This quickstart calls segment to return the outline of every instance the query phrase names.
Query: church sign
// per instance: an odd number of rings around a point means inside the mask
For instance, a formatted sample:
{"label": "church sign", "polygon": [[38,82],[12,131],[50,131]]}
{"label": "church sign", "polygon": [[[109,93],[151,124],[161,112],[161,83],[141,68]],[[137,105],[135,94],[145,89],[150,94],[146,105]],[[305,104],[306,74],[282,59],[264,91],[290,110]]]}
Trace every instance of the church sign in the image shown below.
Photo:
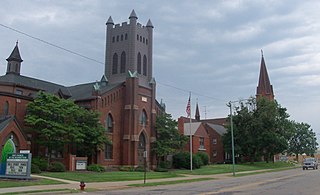
{"label": "church sign", "polygon": [[7,158],[6,169],[6,175],[7,177],[18,178],[30,178],[31,166],[31,153],[17,153],[13,154],[9,154]]}

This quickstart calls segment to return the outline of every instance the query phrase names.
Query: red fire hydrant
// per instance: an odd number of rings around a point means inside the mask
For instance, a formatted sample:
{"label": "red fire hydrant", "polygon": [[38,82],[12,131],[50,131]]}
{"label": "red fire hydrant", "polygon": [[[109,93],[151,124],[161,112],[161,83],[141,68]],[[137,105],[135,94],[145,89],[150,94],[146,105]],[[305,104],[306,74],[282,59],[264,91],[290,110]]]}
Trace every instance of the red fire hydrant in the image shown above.
{"label": "red fire hydrant", "polygon": [[80,181],[80,190],[84,190],[85,186],[86,186],[84,181]]}

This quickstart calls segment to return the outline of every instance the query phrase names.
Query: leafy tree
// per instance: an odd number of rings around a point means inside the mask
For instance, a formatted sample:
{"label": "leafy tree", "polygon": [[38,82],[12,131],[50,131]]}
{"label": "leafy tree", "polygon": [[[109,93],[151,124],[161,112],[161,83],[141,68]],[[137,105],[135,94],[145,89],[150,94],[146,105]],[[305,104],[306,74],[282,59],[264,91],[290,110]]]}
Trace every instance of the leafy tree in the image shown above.
{"label": "leafy tree", "polygon": [[31,131],[35,132],[37,136],[37,141],[39,145],[47,147],[48,151],[48,163],[50,160],[52,150],[62,151],[66,145],[72,144],[80,148],[84,149],[83,155],[91,156],[96,148],[101,146],[108,140],[104,134],[103,128],[98,118],[98,114],[84,109],[73,103],[73,101],[62,99],[49,93],[39,92],[34,101],[29,103],[27,109],[27,113],[25,117],[25,123],[29,126]]}
{"label": "leafy tree", "polygon": [[[252,164],[256,159],[260,159],[261,156],[264,156],[267,163],[274,154],[280,153],[287,149],[288,145],[288,141],[290,134],[287,130],[288,124],[288,119],[289,115],[286,113],[286,109],[281,107],[276,101],[271,101],[264,98],[260,98],[255,102],[251,99],[248,104],[240,103],[240,106],[236,108],[233,118],[235,153],[241,157],[247,157]],[[231,151],[231,141],[230,125],[228,132],[223,137],[224,147],[226,151]]]}
{"label": "leafy tree", "polygon": [[290,139],[289,140],[289,146],[288,153],[292,153],[296,155],[297,162],[298,160],[298,155],[301,154],[305,153],[308,155],[313,155],[317,149],[318,142],[317,144],[316,139],[316,133],[311,129],[309,124],[305,123],[300,123],[292,121],[292,125],[294,129],[294,133]]}
{"label": "leafy tree", "polygon": [[177,127],[177,121],[173,119],[171,115],[166,113],[164,113],[158,116],[157,115],[156,123],[157,139],[154,143],[153,151],[156,154],[158,161],[159,164],[161,160],[163,160],[166,155],[172,154],[179,150],[182,150],[185,145],[187,141],[187,140],[186,136],[180,134],[180,133]]}

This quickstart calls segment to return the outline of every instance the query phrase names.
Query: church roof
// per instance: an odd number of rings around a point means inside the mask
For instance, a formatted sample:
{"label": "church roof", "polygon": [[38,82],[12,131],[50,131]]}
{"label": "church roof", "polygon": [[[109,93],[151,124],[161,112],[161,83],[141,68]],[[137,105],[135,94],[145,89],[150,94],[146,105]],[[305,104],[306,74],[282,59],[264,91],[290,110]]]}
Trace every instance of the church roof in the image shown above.
{"label": "church roof", "polygon": [[[97,96],[92,93],[93,87],[96,83],[97,82],[90,82],[92,83],[88,83],[72,86],[68,87],[68,89],[72,95],[71,99],[78,100],[82,100],[96,98]],[[102,94],[107,92],[117,87],[122,85],[122,83],[110,84],[109,83],[106,85],[100,85],[99,93]]]}
{"label": "church roof", "polygon": [[67,87],[57,84],[41,80],[33,78],[20,75],[12,74],[7,74],[3,76],[0,76],[0,83],[9,84],[9,85],[12,84],[17,85],[23,87],[39,90],[55,94],[56,93],[60,90],[65,96],[71,96],[71,94]]}
{"label": "church roof", "polygon": [[110,15],[109,19],[108,19],[106,24],[114,24],[112,17]]}
{"label": "church roof", "polygon": [[259,95],[265,96],[266,95],[272,95],[273,97],[273,89],[271,84],[270,83],[270,82],[267,70],[265,63],[265,61],[263,55],[262,55],[260,68],[260,72],[258,85],[256,94]]}
{"label": "church roof", "polygon": [[134,18],[138,19],[138,18],[134,10],[135,9],[133,9],[129,17],[130,20],[130,18]]}
{"label": "church roof", "polygon": [[152,27],[153,28],[154,27],[150,19],[149,19],[147,23],[146,27]]}
{"label": "church roof", "polygon": [[0,120],[0,133],[4,128],[5,130],[5,127],[15,118],[12,116],[7,117],[9,116],[4,116],[6,117],[1,117]]}
{"label": "church roof", "polygon": [[9,57],[5,60],[10,61],[16,61],[21,62],[23,61],[20,55],[19,49],[18,47],[18,43],[17,41],[16,45],[13,50]]}

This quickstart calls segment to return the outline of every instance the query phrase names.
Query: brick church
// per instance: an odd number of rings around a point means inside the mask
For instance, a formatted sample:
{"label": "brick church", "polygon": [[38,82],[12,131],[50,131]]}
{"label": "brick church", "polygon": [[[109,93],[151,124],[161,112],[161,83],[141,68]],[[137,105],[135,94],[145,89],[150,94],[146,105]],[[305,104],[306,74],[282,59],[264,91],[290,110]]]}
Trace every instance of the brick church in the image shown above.
{"label": "brick church", "polygon": [[[12,52],[7,59],[7,67],[6,74],[0,77],[0,153],[3,146],[8,139],[13,139],[17,150],[30,150],[35,157],[41,153],[34,141],[35,137],[31,133],[27,131],[24,122],[24,117],[26,113],[27,104],[36,97],[37,92],[42,91],[54,94],[62,98],[74,100],[75,103],[87,109],[96,111],[101,113],[100,121],[105,126],[105,135],[109,137],[112,141],[111,145],[106,144],[103,150],[98,151],[93,161],[104,166],[139,166],[144,162],[143,153],[147,151],[147,161],[148,165],[152,166],[156,164],[155,159],[151,152],[151,143],[156,140],[155,123],[156,115],[164,111],[164,106],[156,101],[156,82],[152,75],[153,41],[153,25],[150,20],[144,25],[138,23],[138,17],[133,9],[129,17],[129,23],[115,24],[110,16],[106,24],[106,37],[105,70],[102,77],[99,81],[71,86],[65,86],[34,78],[23,75],[22,69],[23,69],[22,59],[17,42]],[[63,151],[53,151],[54,158],[63,162],[68,166],[68,158],[69,154]]]}
{"label": "brick church", "polygon": [[[183,117],[178,118],[178,128],[180,133],[192,138],[192,153],[204,152],[208,154],[210,164],[211,163],[225,163],[231,161],[231,155],[224,151],[222,137],[227,131],[226,127],[228,124],[227,118],[201,119],[199,109],[197,102],[195,112],[195,117],[191,121],[191,126],[189,118]],[[260,67],[260,70],[257,89],[256,90],[256,99],[261,97],[265,97],[270,100],[274,100],[273,86],[271,84],[267,70],[263,54],[262,52]],[[191,151],[188,143],[185,148],[185,151]],[[276,155],[275,158],[277,161],[280,155]]]}

